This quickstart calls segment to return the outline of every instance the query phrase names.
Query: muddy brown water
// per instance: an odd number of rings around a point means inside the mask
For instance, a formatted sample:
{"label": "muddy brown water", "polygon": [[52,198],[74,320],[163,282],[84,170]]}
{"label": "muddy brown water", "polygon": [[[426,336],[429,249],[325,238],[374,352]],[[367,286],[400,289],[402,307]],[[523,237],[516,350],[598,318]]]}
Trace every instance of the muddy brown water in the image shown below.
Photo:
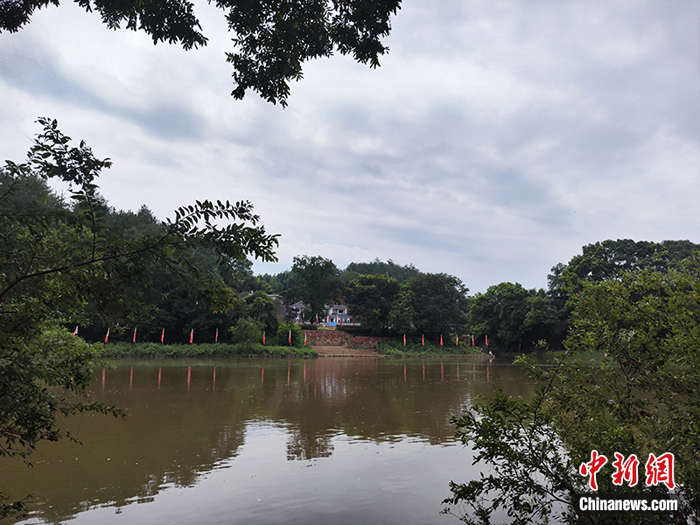
{"label": "muddy brown water", "polygon": [[32,469],[15,460],[0,460],[0,486],[15,498],[33,494],[30,516],[20,523],[147,524],[329,524],[386,523],[457,524],[456,518],[440,514],[441,501],[449,495],[449,480],[463,482],[478,476],[469,450],[456,440],[450,419],[477,397],[490,395],[496,385],[509,394],[530,397],[536,387],[516,366],[478,359],[321,358],[304,360],[112,360],[110,368],[96,370],[90,393],[95,400],[124,408],[130,413],[125,420],[99,415],[75,417],[64,423],[83,443],[43,443],[32,457]]}

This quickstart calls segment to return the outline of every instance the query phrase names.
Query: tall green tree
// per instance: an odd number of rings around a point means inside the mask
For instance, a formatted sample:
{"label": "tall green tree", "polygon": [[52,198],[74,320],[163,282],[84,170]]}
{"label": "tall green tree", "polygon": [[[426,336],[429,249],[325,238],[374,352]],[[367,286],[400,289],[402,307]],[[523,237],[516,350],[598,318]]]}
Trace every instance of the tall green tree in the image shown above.
{"label": "tall green tree", "polygon": [[[700,417],[700,258],[696,255],[681,268],[663,272],[644,270],[622,272],[616,278],[596,283],[584,283],[575,301],[567,354],[552,367],[539,367],[533,360],[520,360],[543,386],[533,400],[511,399],[499,393],[491,400],[466,411],[456,422],[461,441],[474,444],[475,461],[484,465],[480,479],[452,484],[453,497],[445,501],[449,511],[463,504],[472,510],[461,516],[466,523],[488,524],[494,512],[507,510],[511,524],[551,522],[602,524],[697,523],[700,519],[700,435],[697,422]],[[574,504],[578,496],[591,494],[587,479],[579,473],[580,466],[590,461],[593,449],[609,460],[596,477],[600,494],[667,495],[665,484],[647,484],[645,466],[650,454],[658,456],[670,451],[675,457],[675,490],[679,497],[679,511],[656,516],[647,514],[578,515]],[[636,455],[639,484],[614,484],[612,476],[616,452],[627,458]],[[598,361],[587,358],[593,350],[604,354]]]}
{"label": "tall green tree", "polygon": [[361,275],[356,279],[350,281],[346,288],[345,297],[349,304],[349,313],[360,320],[363,327],[376,330],[387,327],[389,323],[389,316],[393,303],[399,292],[399,284],[395,279],[386,277],[382,275]]}
{"label": "tall green tree", "polygon": [[293,259],[292,273],[298,278],[298,294],[300,298],[308,307],[307,313],[312,316],[325,316],[325,304],[332,302],[336,299],[341,290],[340,271],[332,261],[319,256],[308,256],[304,255]]}
{"label": "tall green tree", "polygon": [[413,293],[414,325],[418,333],[434,336],[441,334],[446,335],[464,327],[468,302],[466,295],[468,290],[458,278],[444,273],[436,274],[425,273],[411,278],[404,286]]}
{"label": "tall green tree", "polygon": [[[44,129],[36,138],[25,163],[7,162],[0,170],[0,345],[0,455],[26,457],[40,440],[56,440],[64,434],[58,426],[58,417],[87,410],[116,411],[94,403],[75,400],[73,394],[84,394],[94,356],[90,349],[58,328],[59,323],[76,322],[89,302],[99,314],[109,316],[124,307],[124,289],[144,276],[152,264],[157,264],[180,276],[202,298],[222,309],[231,308],[233,296],[230,288],[200,269],[192,253],[199,248],[214,248],[224,258],[237,259],[250,255],[273,262],[277,236],[266,233],[248,202],[200,202],[176,210],[174,219],[161,222],[153,232],[131,238],[123,232],[110,232],[104,221],[107,210],[97,192],[96,177],[112,163],[107,159],[98,159],[84,142],[72,147],[71,139],[60,131],[56,120],[38,119]],[[48,192],[45,181],[54,178],[69,184],[72,204],[67,206]],[[219,227],[221,220],[229,223]]]}
{"label": "tall green tree", "polygon": [[583,246],[581,254],[575,256],[566,264],[559,264],[552,268],[552,272],[548,277],[550,295],[562,304],[582,289],[584,282],[599,282],[613,278],[626,271],[634,271],[647,270],[665,272],[672,268],[677,268],[692,255],[693,251],[700,250],[700,245],[686,240],[667,240],[659,243],[648,241],[636,241],[629,239],[620,239],[616,240],[607,240]]}
{"label": "tall green tree", "polygon": [[[389,50],[380,41],[390,33],[390,17],[400,9],[401,0],[264,0],[252,2],[243,0],[215,0],[214,4],[224,12],[229,31],[233,33],[234,52],[226,53],[227,60],[233,67],[234,89],[231,96],[241,100],[249,88],[269,102],[286,105],[290,81],[302,79],[302,63],[311,59],[331,56],[336,52],[353,57],[357,61],[374,68],[379,66],[379,57]],[[128,29],[143,31],[152,37],[154,44],[161,42],[180,43],[186,50],[208,44],[195,13],[193,2],[186,0],[156,1],[124,0],[76,0],[79,5],[88,11],[98,11],[106,27],[116,29],[123,25]],[[0,31],[15,32],[30,22],[33,12],[50,4],[58,6],[61,0],[0,0]]]}
{"label": "tall green tree", "polygon": [[393,303],[389,315],[389,325],[396,333],[403,334],[413,335],[416,331],[415,321],[416,315],[414,307],[415,297],[415,293],[411,290],[404,286],[400,289],[399,293]]}
{"label": "tall green tree", "polygon": [[493,346],[508,351],[523,351],[530,350],[538,340],[544,340],[554,344],[557,338],[558,317],[554,302],[544,294],[544,290],[527,290],[518,283],[503,282],[488,288],[486,293],[476,295],[470,299],[468,317],[468,327],[471,332],[477,334],[488,335]]}

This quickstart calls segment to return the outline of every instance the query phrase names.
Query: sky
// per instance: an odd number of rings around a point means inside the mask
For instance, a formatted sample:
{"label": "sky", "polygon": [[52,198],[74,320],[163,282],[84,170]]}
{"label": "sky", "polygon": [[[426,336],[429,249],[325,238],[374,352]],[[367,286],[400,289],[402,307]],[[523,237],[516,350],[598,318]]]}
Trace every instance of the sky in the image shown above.
{"label": "sky", "polygon": [[0,33],[0,158],[21,162],[40,128],[35,119],[41,116],[56,118],[63,133],[89,144],[98,158],[110,157],[114,165],[99,178],[100,191],[114,208],[137,210],[145,203],[159,219],[173,218],[175,208],[201,200],[251,200],[267,231],[279,234],[278,263],[254,263],[255,273],[277,273],[290,268],[295,255],[321,255],[339,266],[378,259],[460,277],[472,294],[504,281],[518,282],[527,288],[545,288],[551,267],[580,253],[584,245],[608,239],[700,241],[700,2],[693,0],[407,0],[393,19],[380,69],[371,69],[341,55],[305,63],[303,80],[292,84],[287,108],[265,102],[250,91],[241,102],[229,96],[234,86],[224,52],[234,50],[222,12],[202,1],[194,9],[209,40],[207,47],[186,51],[176,45],[154,44],[145,33],[107,30],[98,16],[64,0],[60,7],[42,8],[18,34]]}

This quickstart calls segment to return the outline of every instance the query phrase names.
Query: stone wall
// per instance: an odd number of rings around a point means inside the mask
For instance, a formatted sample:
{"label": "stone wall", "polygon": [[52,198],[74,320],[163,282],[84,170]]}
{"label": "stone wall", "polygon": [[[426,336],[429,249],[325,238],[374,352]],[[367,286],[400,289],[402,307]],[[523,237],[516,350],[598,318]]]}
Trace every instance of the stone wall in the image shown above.
{"label": "stone wall", "polygon": [[368,336],[351,335],[343,331],[323,330],[303,330],[307,338],[307,344],[311,346],[336,346],[355,349],[377,349],[377,343],[381,340],[386,340],[389,338],[380,338]]}

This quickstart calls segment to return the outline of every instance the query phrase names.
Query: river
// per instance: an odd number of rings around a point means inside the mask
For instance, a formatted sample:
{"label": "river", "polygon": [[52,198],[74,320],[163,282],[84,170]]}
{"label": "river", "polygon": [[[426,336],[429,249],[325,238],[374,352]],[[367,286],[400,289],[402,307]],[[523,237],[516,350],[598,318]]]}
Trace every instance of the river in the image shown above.
{"label": "river", "polygon": [[478,397],[490,395],[497,386],[507,394],[530,397],[536,387],[519,368],[505,362],[470,359],[321,358],[305,360],[113,360],[108,368],[97,370],[89,393],[94,400],[127,409],[127,419],[90,414],[71,418],[63,423],[81,442],[42,443],[32,458],[31,468],[14,459],[0,461],[0,486],[15,498],[34,494],[29,517],[18,523],[131,524],[354,524],[458,524],[456,517],[440,514],[442,500],[450,495],[449,480],[463,482],[479,476],[470,451],[455,439],[450,419]]}

